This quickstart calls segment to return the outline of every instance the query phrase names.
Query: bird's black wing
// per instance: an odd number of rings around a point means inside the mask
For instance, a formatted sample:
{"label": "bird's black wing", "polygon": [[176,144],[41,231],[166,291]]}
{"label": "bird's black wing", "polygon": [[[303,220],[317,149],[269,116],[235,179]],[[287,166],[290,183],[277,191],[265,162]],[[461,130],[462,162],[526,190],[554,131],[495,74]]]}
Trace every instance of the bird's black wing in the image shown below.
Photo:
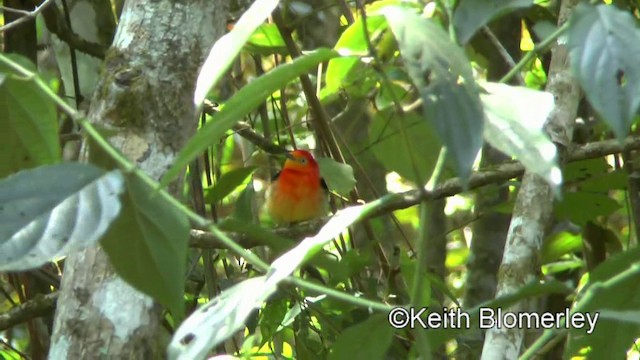
{"label": "bird's black wing", "polygon": [[328,192],[329,191],[326,181],[325,182],[324,178],[321,178],[321,186],[325,192]]}
{"label": "bird's black wing", "polygon": [[273,176],[272,175],[271,182],[275,182],[279,177],[281,173],[281,171],[276,172]]}

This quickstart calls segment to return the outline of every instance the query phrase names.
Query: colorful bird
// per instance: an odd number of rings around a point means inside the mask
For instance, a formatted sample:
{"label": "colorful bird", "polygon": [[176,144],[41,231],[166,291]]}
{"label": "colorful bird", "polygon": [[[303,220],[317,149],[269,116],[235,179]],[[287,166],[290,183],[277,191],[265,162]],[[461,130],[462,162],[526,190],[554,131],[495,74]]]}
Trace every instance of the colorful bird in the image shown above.
{"label": "colorful bird", "polygon": [[266,196],[267,211],[274,223],[279,224],[289,224],[318,218],[327,214],[328,188],[320,173],[318,164],[310,152],[303,150],[296,150],[287,154],[287,158],[281,171],[274,176]]}

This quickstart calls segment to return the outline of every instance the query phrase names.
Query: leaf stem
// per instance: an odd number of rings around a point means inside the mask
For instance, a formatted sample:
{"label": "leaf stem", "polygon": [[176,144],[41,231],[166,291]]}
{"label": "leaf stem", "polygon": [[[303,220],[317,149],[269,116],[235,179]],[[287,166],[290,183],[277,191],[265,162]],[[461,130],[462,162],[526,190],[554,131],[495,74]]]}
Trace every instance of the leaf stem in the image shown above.
{"label": "leaf stem", "polygon": [[548,37],[542,41],[538,44],[534,46],[534,49],[530,51],[524,56],[520,60],[511,70],[500,79],[498,83],[506,83],[512,78],[537,55],[543,52],[551,43],[555,41],[567,30],[569,26],[569,22],[565,22],[564,24],[557,29]]}

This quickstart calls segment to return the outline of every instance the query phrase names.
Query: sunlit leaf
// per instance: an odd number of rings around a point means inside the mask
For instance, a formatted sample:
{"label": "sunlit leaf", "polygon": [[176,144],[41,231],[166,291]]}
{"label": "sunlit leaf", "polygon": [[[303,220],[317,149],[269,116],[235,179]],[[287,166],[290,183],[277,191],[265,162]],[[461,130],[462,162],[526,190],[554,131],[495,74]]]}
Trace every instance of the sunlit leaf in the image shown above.
{"label": "sunlit leaf", "polygon": [[[320,94],[321,99],[334,95],[341,89],[350,86],[349,75],[355,70],[361,68],[360,57],[368,54],[368,47],[365,36],[362,17],[360,17],[342,33],[335,46],[334,49],[344,57],[331,59],[327,66],[325,85]],[[367,19],[367,27],[369,39],[373,38],[388,26],[383,16],[369,16]]]}
{"label": "sunlit leaf", "polygon": [[562,181],[562,174],[557,164],[556,147],[544,133],[542,126],[553,109],[554,105],[553,94],[524,88],[494,83],[482,83],[483,88],[488,92],[480,95],[485,109],[486,119],[484,134],[486,141],[499,150],[519,160],[528,171],[535,173],[545,178],[550,185],[557,190]]}
{"label": "sunlit leaf", "polygon": [[271,55],[276,53],[281,54],[286,54],[286,45],[276,25],[271,23],[265,23],[260,25],[247,41],[246,48],[250,51],[258,53],[262,55]]}
{"label": "sunlit leaf", "polygon": [[640,69],[636,60],[640,57],[640,31],[637,27],[637,21],[629,12],[620,10],[614,6],[600,5],[594,7],[589,5],[582,4],[573,12],[568,33],[568,44],[572,70],[576,75],[589,102],[602,118],[613,130],[618,139],[623,139],[628,133],[634,117],[640,106]]}
{"label": "sunlit leaf", "polygon": [[180,152],[173,165],[166,173],[162,180],[160,185],[165,186],[177,177],[188,164],[208,147],[219,142],[221,138],[234,124],[259,106],[269,95],[283,87],[289,82],[321,63],[338,55],[330,49],[319,49],[299,57],[290,63],[281,65],[256,79],[239,90],[206,125],[202,127]]}
{"label": "sunlit leaf", "polygon": [[243,14],[230,32],[218,39],[211,49],[198,77],[194,97],[194,104],[198,107],[201,105],[209,91],[218,81],[227,70],[246,42],[252,35],[257,28],[263,23],[272,12],[278,4],[279,0],[256,0]]}
{"label": "sunlit leaf", "polygon": [[124,190],[124,180],[122,174],[117,170],[106,172],[89,164],[66,163],[62,164],[45,166],[23,171],[0,181],[0,271],[14,271],[35,268],[58,256],[66,255],[73,251],[95,244],[119,214],[121,207],[119,196]]}
{"label": "sunlit leaf", "polygon": [[245,280],[224,291],[218,296],[194,312],[182,323],[173,336],[168,348],[169,359],[182,360],[205,359],[209,351],[244,327],[246,319],[256,308],[260,307],[267,298],[277,290],[277,284],[268,280],[266,275]]}

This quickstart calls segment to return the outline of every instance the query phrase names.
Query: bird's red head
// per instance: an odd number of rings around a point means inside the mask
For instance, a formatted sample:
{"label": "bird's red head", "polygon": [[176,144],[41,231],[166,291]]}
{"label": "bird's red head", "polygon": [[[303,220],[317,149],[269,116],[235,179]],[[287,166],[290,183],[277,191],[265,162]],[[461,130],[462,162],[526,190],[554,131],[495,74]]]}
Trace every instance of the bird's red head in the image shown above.
{"label": "bird's red head", "polygon": [[284,163],[283,170],[291,170],[295,171],[310,172],[319,171],[318,165],[316,161],[311,153],[305,150],[294,150],[287,154],[287,159]]}

